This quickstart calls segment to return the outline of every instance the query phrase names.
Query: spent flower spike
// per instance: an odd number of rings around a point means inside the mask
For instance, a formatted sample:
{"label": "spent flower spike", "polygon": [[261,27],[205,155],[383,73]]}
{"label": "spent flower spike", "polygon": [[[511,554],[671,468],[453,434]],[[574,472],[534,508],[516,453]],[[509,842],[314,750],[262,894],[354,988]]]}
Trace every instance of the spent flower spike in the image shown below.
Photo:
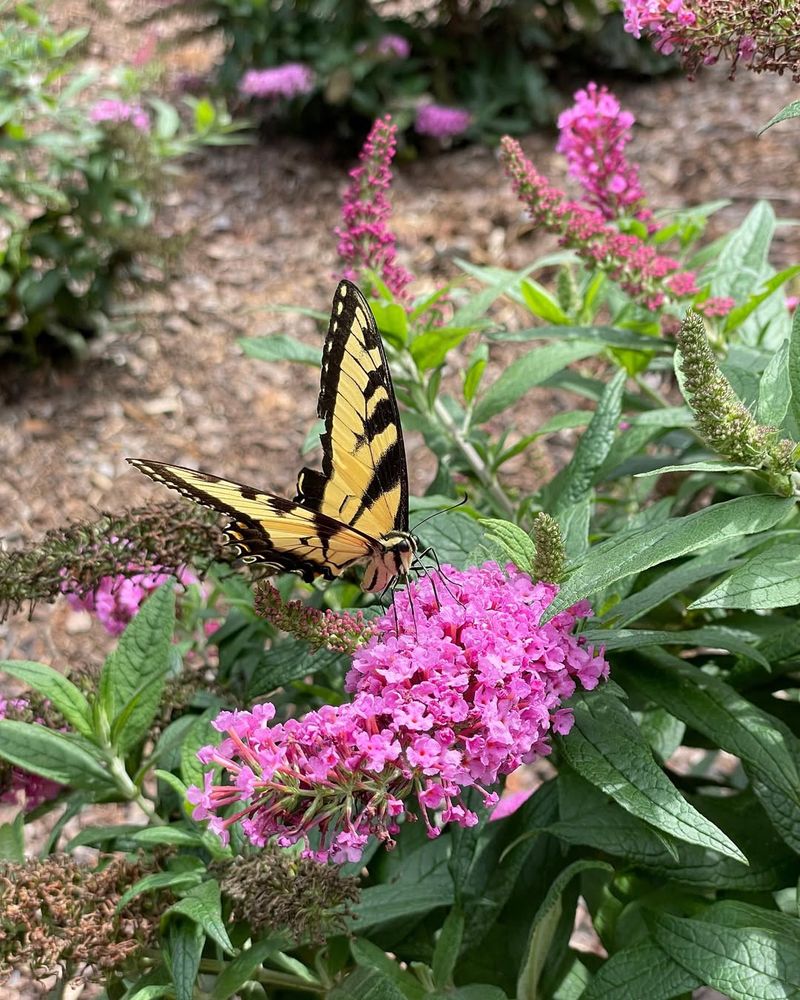
{"label": "spent flower spike", "polygon": [[652,216],[652,212],[643,206],[645,195],[640,185],[637,166],[628,162],[624,149],[631,139],[631,128],[635,120],[633,114],[622,109],[617,99],[605,86],[599,87],[593,82],[575,93],[573,106],[561,113],[558,119],[560,136],[556,149],[566,157],[570,173],[585,189],[588,203],[606,219],[611,220],[627,214],[644,221]]}
{"label": "spent flower spike", "polygon": [[391,164],[396,150],[397,128],[389,115],[375,121],[359,155],[359,165],[350,171],[350,182],[344,193],[342,208],[342,226],[336,228],[335,232],[339,240],[337,250],[344,266],[343,275],[351,280],[358,280],[359,272],[369,268],[379,274],[394,296],[403,297],[412,275],[395,262],[396,238],[388,226],[391,210],[388,194],[392,180]]}
{"label": "spent flower spike", "polygon": [[463,801],[464,790],[475,787],[490,808],[498,799],[487,787],[520,765],[550,752],[550,733],[566,734],[572,726],[572,713],[560,705],[579,686],[592,690],[608,673],[608,662],[573,633],[576,621],[591,610],[585,601],[541,624],[542,615],[558,591],[557,585],[533,581],[510,564],[505,570],[492,563],[462,571],[447,566],[396,595],[393,607],[374,623],[379,633],[355,651],[346,684],[354,699],[338,707],[328,706],[284,723],[274,723],[274,705],[257,705],[250,711],[223,712],[213,724],[225,736],[219,746],[206,746],[197,754],[202,763],[223,768],[228,782],[216,784],[212,772],[206,773],[204,788],[192,787],[188,794],[195,820],[210,819],[210,827],[226,840],[232,823],[241,821],[244,834],[258,847],[274,836],[280,846],[303,843],[304,855],[321,860],[358,861],[370,834],[391,845],[400,818],[414,819],[405,801],[415,796],[429,835],[437,837],[442,823],[473,826],[479,818]]}

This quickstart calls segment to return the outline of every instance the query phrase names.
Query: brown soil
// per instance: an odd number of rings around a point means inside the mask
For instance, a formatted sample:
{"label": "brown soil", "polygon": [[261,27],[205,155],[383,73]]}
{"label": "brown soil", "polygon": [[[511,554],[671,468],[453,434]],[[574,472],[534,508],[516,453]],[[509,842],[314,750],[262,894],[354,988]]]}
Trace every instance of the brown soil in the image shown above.
{"label": "brown soil", "polygon": [[[143,292],[121,304],[118,328],[93,345],[91,359],[73,371],[37,371],[2,387],[11,399],[0,411],[0,537],[10,549],[72,519],[92,517],[95,507],[116,510],[162,496],[161,490],[125,464],[124,456],[142,456],[200,467],[280,492],[292,493],[301,445],[314,413],[319,373],[299,365],[268,365],[246,358],[237,345],[237,337],[285,330],[318,344],[321,334],[309,319],[270,310],[281,303],[328,309],[337,267],[335,229],[346,171],[340,162],[327,161],[313,144],[283,138],[266,145],[210,149],[190,162],[161,216],[164,231],[191,235],[190,245],[167,288]],[[770,199],[781,218],[800,216],[800,192],[793,180],[797,156],[798,126],[788,121],[758,138],[755,131],[796,95],[788,80],[743,74],[733,83],[718,69],[692,84],[680,78],[617,86],[614,90],[638,120],[630,155],[641,164],[642,183],[655,208],[686,206],[723,197],[732,201],[711,225],[714,236],[737,224],[758,198]],[[492,149],[472,147],[397,165],[393,194],[394,218],[402,263],[419,276],[412,292],[422,293],[459,274],[453,258],[520,267],[545,249],[537,234],[528,232]],[[42,659],[61,669],[100,659],[110,643],[96,624],[60,605],[36,608],[31,622],[19,614],[0,626],[0,658]],[[143,40],[119,25],[137,6],[112,2],[112,20],[99,18],[90,60],[105,66]],[[563,161],[553,152],[554,135],[541,133],[524,138],[525,151],[555,183],[565,184]],[[776,266],[798,261],[796,228],[781,228],[773,251]],[[530,421],[576,403],[542,392],[526,412]],[[414,488],[423,490],[432,468],[427,457],[414,448],[410,463]],[[177,58],[181,68],[202,69],[210,50],[193,46]],[[86,5],[77,2],[60,8],[60,20],[83,24]]]}

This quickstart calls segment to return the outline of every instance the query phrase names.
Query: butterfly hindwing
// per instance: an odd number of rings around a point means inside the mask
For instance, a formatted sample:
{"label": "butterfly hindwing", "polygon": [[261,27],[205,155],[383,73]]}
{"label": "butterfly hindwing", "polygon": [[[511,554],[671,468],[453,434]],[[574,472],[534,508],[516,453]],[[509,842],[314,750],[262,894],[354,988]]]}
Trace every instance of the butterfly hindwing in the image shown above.
{"label": "butterfly hindwing", "polygon": [[392,531],[408,532],[408,491],[406,459],[396,399],[380,336],[368,304],[356,286],[347,280],[340,282],[334,297],[331,318],[323,355],[318,414],[326,423],[321,440],[323,451],[322,471],[303,468],[298,479],[297,502],[345,523],[377,539]]}
{"label": "butterfly hindwing", "polygon": [[340,574],[344,569],[373,555],[375,547],[370,539],[341,522],[293,501],[195,470],[156,462],[129,459],[130,463],[154,480],[170,487],[197,503],[228,515],[233,519],[225,528],[226,538],[244,561],[268,564],[276,569],[300,573],[308,581],[320,575],[330,579]]}

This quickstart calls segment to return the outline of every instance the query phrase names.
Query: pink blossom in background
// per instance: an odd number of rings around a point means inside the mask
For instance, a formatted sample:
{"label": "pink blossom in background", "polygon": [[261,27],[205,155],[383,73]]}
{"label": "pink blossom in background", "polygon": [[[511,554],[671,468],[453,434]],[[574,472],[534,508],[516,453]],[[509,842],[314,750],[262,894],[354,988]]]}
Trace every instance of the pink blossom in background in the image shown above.
{"label": "pink blossom in background", "polygon": [[[32,811],[45,802],[57,797],[64,788],[60,784],[16,766],[8,766],[8,770],[0,773],[0,803],[16,805],[21,803],[26,813]],[[13,718],[28,714],[29,704],[25,698],[9,699],[0,696],[0,719]],[[35,723],[44,724],[44,720],[36,718]]]}
{"label": "pink blossom in background", "polygon": [[684,42],[683,30],[695,26],[697,19],[696,14],[684,0],[623,0],[624,29],[638,39],[644,33],[652,36],[657,50],[667,55]]}
{"label": "pink blossom in background", "polygon": [[288,63],[267,69],[247,71],[239,84],[239,90],[244,95],[262,98],[284,98],[288,99],[310,92],[314,86],[314,74],[310,68],[300,63]]}
{"label": "pink blossom in background", "polygon": [[797,308],[800,303],[800,296],[795,295],[791,295],[786,297],[785,302],[786,307],[791,313]]}
{"label": "pink blossom in background", "polygon": [[342,207],[342,225],[334,230],[339,240],[337,250],[344,267],[343,276],[357,282],[361,271],[368,269],[376,271],[395,296],[402,297],[412,275],[395,262],[396,238],[388,225],[391,214],[391,206],[387,196],[392,180],[391,164],[395,153],[397,128],[388,115],[375,121],[359,155],[359,165],[350,171],[350,182],[344,193]]}
{"label": "pink blossom in background", "polygon": [[[172,573],[156,568],[147,573],[135,573],[129,576],[107,576],[102,578],[95,589],[84,596],[68,592],[64,593],[69,604],[74,610],[84,610],[95,614],[108,632],[115,636],[120,635],[138,611],[141,605],[150,594],[174,575],[184,586],[199,581],[191,571],[182,569]],[[66,591],[69,585],[66,581],[61,588]]]}
{"label": "pink blossom in background", "polygon": [[[507,136],[501,140],[501,161],[515,191],[527,209],[534,223],[559,237],[560,245],[571,248],[590,266],[604,271],[630,295],[651,310],[658,310],[667,300],[668,292],[677,299],[696,295],[699,291],[694,272],[682,272],[678,261],[663,255],[634,235],[621,233],[607,222],[599,212],[567,199],[563,191],[551,185],[526,157],[518,141]],[[708,298],[703,303],[703,310],[718,310],[716,316],[731,310],[731,300]]]}
{"label": "pink blossom in background", "polygon": [[415,129],[419,134],[441,139],[448,139],[461,134],[468,129],[472,121],[472,115],[464,109],[434,104],[427,104],[419,107],[416,114]]}
{"label": "pink blossom in background", "polygon": [[148,113],[138,104],[133,104],[117,99],[102,99],[95,103],[89,111],[89,120],[95,124],[110,123],[114,124],[129,123],[142,132],[147,132],[150,127],[150,121]]}
{"label": "pink blossom in background", "polygon": [[576,92],[574,105],[558,117],[560,136],[556,149],[566,157],[570,174],[577,179],[587,193],[587,202],[599,211],[605,219],[612,220],[622,215],[631,214],[642,220],[650,218],[652,213],[642,205],[646,197],[639,183],[638,166],[627,161],[624,149],[631,139],[631,128],[635,120],[631,113],[622,109],[617,99],[605,86],[600,87],[590,82],[587,87]]}
{"label": "pink blossom in background", "polygon": [[159,32],[156,27],[147,32],[145,39],[141,46],[137,49],[131,58],[131,65],[137,68],[141,68],[151,62],[154,58],[157,51],[159,36]]}
{"label": "pink blossom in background", "polygon": [[241,820],[244,833],[258,847],[274,835],[282,846],[302,842],[305,855],[321,860],[358,861],[370,834],[390,844],[411,795],[417,798],[428,834],[435,838],[440,830],[430,813],[437,814],[440,822],[472,827],[479,817],[464,804],[462,792],[474,786],[491,809],[498,799],[487,787],[520,765],[550,752],[550,733],[566,734],[572,726],[572,713],[560,706],[579,686],[590,690],[608,675],[608,662],[573,633],[577,618],[591,613],[585,601],[540,625],[542,614],[559,589],[550,583],[535,583],[510,564],[504,571],[492,562],[463,571],[444,566],[445,579],[435,572],[395,595],[394,607],[374,622],[380,634],[355,651],[345,685],[354,700],[338,707],[329,706],[283,723],[271,724],[276,710],[271,704],[256,705],[251,712],[223,712],[213,724],[225,737],[219,745],[202,748],[197,757],[227,771],[227,784],[215,784],[213,774],[207,772],[203,788],[192,787],[188,794],[195,820],[210,819],[210,827],[226,840],[230,824]]}
{"label": "pink blossom in background", "polygon": [[389,58],[403,59],[407,59],[411,52],[411,44],[405,37],[397,34],[385,34],[378,39],[375,45],[375,49],[379,55]]}

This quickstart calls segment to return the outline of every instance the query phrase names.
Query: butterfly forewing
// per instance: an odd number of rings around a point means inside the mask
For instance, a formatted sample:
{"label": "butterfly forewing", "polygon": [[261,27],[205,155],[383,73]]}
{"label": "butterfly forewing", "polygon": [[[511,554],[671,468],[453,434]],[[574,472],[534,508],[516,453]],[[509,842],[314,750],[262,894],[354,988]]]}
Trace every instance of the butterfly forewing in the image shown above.
{"label": "butterfly forewing", "polygon": [[335,293],[330,324],[324,348],[318,414],[326,422],[321,441],[323,451],[322,472],[305,468],[299,475],[297,501],[351,525],[378,540],[392,530],[408,531],[408,492],[406,462],[401,427],[391,378],[377,327],[364,297],[352,282],[342,280]]}
{"label": "butterfly forewing", "polygon": [[233,517],[226,529],[226,536],[244,560],[267,563],[279,569],[298,572],[308,579],[321,575],[328,577],[338,576],[346,567],[369,558],[376,548],[369,539],[340,522],[281,497],[188,468],[141,460],[128,460],[137,468],[151,478],[176,490],[193,501]]}

